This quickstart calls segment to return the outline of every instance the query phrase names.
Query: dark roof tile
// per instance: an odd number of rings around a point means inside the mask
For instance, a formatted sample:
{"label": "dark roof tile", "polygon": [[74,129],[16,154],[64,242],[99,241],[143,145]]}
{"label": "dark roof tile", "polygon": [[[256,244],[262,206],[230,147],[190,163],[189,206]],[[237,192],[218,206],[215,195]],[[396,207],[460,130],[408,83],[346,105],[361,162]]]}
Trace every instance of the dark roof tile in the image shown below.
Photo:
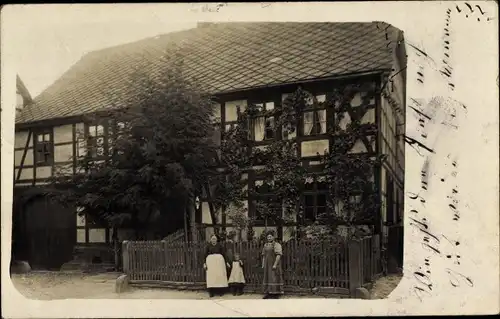
{"label": "dark roof tile", "polygon": [[189,78],[199,80],[202,88],[213,93],[221,93],[254,87],[307,80],[316,78],[376,70],[390,70],[393,58],[388,43],[399,35],[394,27],[387,28],[379,22],[367,23],[283,23],[267,22],[263,23],[218,23],[203,27],[171,33],[88,53],[35,99],[33,104],[26,107],[17,119],[17,123],[23,123],[83,114],[112,106],[113,97],[123,97],[129,93],[127,87],[128,77],[146,62],[153,63],[155,68],[165,67],[162,57],[168,54],[166,50],[180,50],[183,60],[183,72]]}

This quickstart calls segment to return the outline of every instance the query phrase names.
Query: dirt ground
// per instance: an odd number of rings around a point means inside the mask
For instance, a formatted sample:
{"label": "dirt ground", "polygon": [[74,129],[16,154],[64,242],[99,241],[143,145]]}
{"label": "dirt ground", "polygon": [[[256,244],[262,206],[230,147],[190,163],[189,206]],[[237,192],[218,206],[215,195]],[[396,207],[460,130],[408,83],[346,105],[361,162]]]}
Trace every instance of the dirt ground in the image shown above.
{"label": "dirt ground", "polygon": [[371,299],[383,299],[387,298],[390,293],[397,287],[402,278],[402,274],[395,275],[390,275],[381,278],[376,281],[375,282],[370,292],[371,296]]}
{"label": "dirt ground", "polygon": [[[210,299],[205,291],[183,291],[164,289],[142,289],[132,288],[128,291],[124,293],[118,294],[114,292],[115,279],[121,274],[117,273],[93,274],[86,274],[78,272],[34,272],[27,274],[12,274],[12,280],[14,285],[19,292],[26,297],[32,299],[46,300],[59,299]],[[385,298],[399,283],[401,276],[390,276],[377,280],[371,293],[373,299]],[[242,296],[233,296],[228,294],[223,297],[216,297],[226,299],[260,299],[263,295],[251,294],[246,294]],[[319,296],[285,296],[285,298],[323,298]]]}

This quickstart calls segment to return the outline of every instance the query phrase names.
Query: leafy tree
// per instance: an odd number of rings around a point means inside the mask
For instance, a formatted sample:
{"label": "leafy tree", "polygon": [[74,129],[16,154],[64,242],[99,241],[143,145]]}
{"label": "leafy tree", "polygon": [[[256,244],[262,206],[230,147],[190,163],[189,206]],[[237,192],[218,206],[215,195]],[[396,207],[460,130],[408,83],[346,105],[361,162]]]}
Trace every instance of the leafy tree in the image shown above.
{"label": "leafy tree", "polygon": [[167,54],[159,64],[166,66],[159,69],[142,62],[128,80],[127,91],[115,95],[107,94],[112,103],[111,111],[88,116],[87,121],[109,124],[109,139],[82,136],[82,149],[90,150],[77,158],[77,172],[73,175],[57,174],[51,181],[51,194],[60,201],[81,207],[81,214],[85,214],[93,219],[115,227],[128,227],[136,229],[136,238],[145,235],[141,232],[148,229],[162,218],[173,220],[178,216],[183,217],[192,204],[192,199],[197,196],[207,180],[211,180],[219,174],[215,170],[217,146],[213,139],[214,129],[212,122],[214,100],[199,91],[195,83],[188,81],[182,72],[182,64],[181,59],[172,59]]}

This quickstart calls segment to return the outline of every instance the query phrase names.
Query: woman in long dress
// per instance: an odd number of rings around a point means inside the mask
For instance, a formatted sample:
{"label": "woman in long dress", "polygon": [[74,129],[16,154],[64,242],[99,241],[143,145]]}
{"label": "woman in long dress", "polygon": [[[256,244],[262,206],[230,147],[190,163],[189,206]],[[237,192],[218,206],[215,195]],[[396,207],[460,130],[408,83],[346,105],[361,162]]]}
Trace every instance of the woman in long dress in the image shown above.
{"label": "woman in long dress", "polygon": [[228,286],[228,282],[227,271],[226,267],[230,265],[226,262],[224,250],[223,246],[219,243],[216,235],[211,235],[210,242],[207,246],[206,250],[204,268],[206,271],[206,281],[207,289],[209,293],[210,297],[212,297],[216,294],[223,295],[225,290],[227,290]]}
{"label": "woman in long dress", "polygon": [[264,245],[262,253],[262,267],[264,270],[263,286],[264,290],[264,299],[275,299],[280,297],[284,292],[283,286],[284,286],[282,266],[281,260],[282,254],[282,248],[280,244],[275,241],[274,233],[269,232],[266,237],[267,241]]}

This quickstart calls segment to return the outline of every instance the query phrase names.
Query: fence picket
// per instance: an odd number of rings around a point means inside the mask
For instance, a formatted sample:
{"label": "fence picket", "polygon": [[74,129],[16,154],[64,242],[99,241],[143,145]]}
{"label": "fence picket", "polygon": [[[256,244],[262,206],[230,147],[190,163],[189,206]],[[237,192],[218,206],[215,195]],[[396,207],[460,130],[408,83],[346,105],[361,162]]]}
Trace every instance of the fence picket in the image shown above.
{"label": "fence picket", "polygon": [[[282,263],[285,286],[287,289],[333,287],[349,289],[350,271],[356,271],[363,284],[372,280],[377,270],[378,256],[375,246],[376,238],[362,238],[357,246],[361,249],[358,260],[349,260],[349,248],[347,242],[336,242],[324,241],[320,242],[304,241],[292,241],[283,244],[283,252]],[[190,284],[206,282],[206,274],[203,268],[205,243],[188,242],[172,243],[161,241],[131,241],[126,244],[127,249],[122,251],[128,255],[124,259],[127,264],[124,270],[133,281],[185,282]],[[259,291],[262,283],[263,273],[261,265],[262,255],[262,247],[260,243],[255,241],[237,243],[236,248],[244,264],[244,273],[248,286]],[[351,262],[358,263],[349,267]]]}

